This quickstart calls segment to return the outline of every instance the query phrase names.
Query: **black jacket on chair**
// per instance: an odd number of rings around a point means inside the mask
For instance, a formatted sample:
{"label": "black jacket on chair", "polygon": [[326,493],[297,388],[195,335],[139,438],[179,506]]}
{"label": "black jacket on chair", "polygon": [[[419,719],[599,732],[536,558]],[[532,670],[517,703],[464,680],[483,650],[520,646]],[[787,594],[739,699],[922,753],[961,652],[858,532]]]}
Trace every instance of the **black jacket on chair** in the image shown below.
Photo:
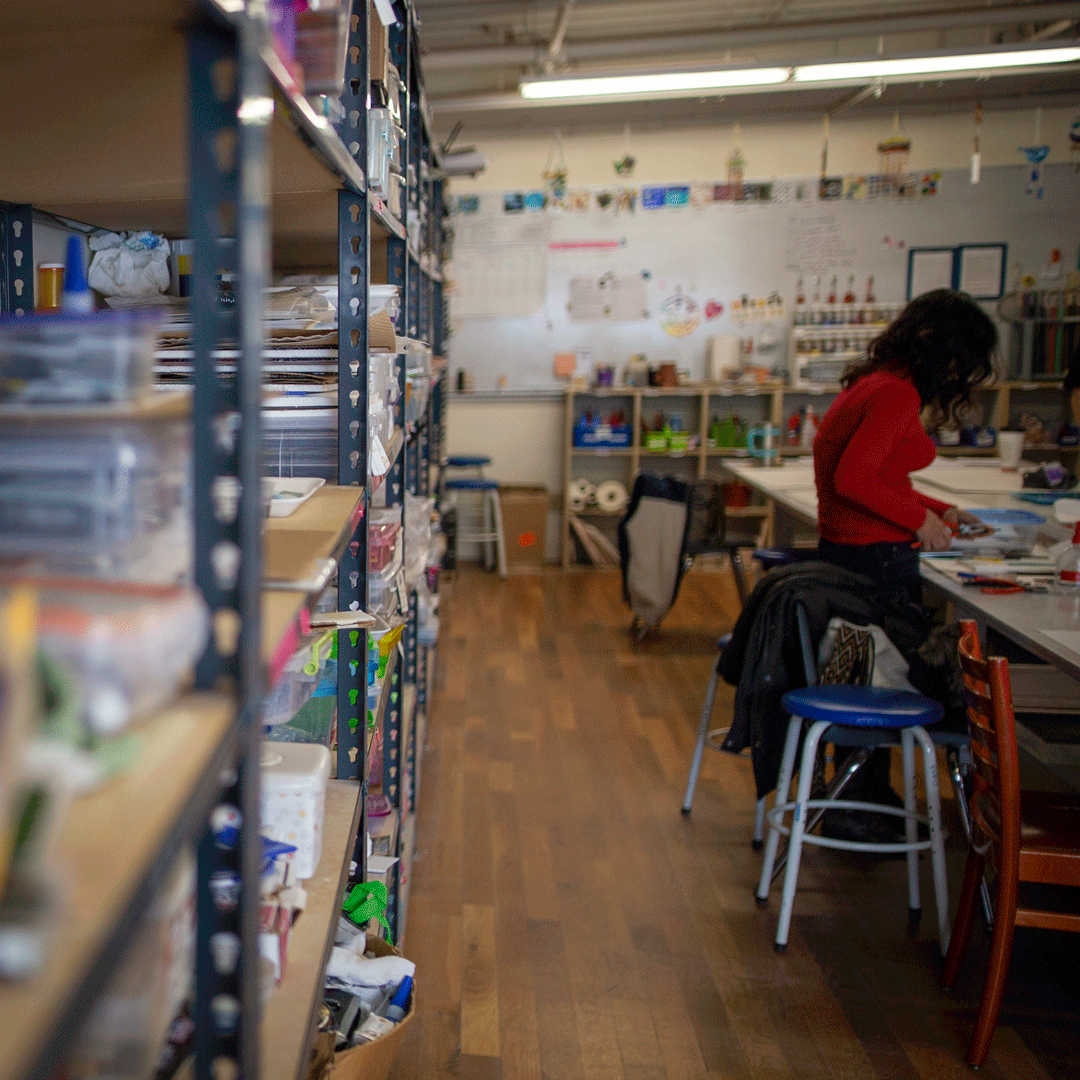
{"label": "black jacket on chair", "polygon": [[789,717],[781,703],[784,692],[806,685],[800,649],[796,605],[804,605],[814,650],[834,616],[858,625],[879,625],[910,664],[909,680],[919,691],[937,699],[943,698],[946,674],[927,665],[918,654],[932,627],[927,610],[904,594],[882,588],[869,579],[826,562],[812,561],[781,567],[766,574],[752,592],[733,630],[731,642],[724,650],[717,669],[722,679],[737,688],[731,726],[721,748],[735,754],[750,746],[759,799],[776,787]]}

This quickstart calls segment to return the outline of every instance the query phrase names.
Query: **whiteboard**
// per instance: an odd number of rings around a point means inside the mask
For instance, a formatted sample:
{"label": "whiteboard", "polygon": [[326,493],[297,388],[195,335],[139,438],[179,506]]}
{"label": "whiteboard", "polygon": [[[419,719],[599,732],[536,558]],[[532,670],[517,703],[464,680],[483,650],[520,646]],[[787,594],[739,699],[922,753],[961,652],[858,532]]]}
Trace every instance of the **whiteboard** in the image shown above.
{"label": "whiteboard", "polygon": [[[613,364],[619,373],[632,355],[644,353],[652,365],[671,360],[702,379],[709,338],[716,335],[754,336],[759,347],[773,341],[773,356],[785,363],[797,280],[802,276],[808,301],[817,276],[823,301],[834,273],[841,294],[854,273],[856,295],[862,300],[870,274],[878,302],[902,301],[906,294],[909,249],[999,242],[1008,244],[1007,287],[1019,271],[1039,275],[1054,247],[1063,251],[1067,269],[1075,266],[1080,242],[1080,178],[1066,163],[1045,168],[1045,197],[1039,201],[1025,194],[1025,165],[985,168],[979,185],[970,185],[968,170],[944,171],[935,194],[908,199],[816,200],[816,183],[779,185],[808,192],[809,198],[767,203],[702,203],[691,198],[686,205],[616,212],[616,204],[587,210],[504,214],[504,191],[481,195],[478,215],[453,215],[454,249],[447,269],[451,335],[449,346],[452,367],[470,372],[476,390],[494,390],[503,376],[508,390],[551,389],[562,385],[552,372],[554,354],[589,349],[596,363]],[[571,310],[571,283],[606,278],[644,288],[646,318],[575,320]],[[463,269],[475,276],[481,273],[511,311],[482,315],[461,278]],[[732,316],[744,297],[761,300],[775,294],[781,301],[750,322]],[[501,273],[498,252],[510,247],[530,253]]]}

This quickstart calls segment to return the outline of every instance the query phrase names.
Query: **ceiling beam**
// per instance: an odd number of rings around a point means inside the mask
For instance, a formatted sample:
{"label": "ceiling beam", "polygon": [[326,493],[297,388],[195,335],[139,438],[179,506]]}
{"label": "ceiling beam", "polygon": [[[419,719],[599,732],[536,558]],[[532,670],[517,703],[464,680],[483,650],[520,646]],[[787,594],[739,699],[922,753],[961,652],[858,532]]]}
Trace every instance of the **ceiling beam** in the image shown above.
{"label": "ceiling beam", "polygon": [[[565,42],[562,57],[571,63],[593,60],[629,59],[660,54],[720,52],[735,48],[919,32],[1015,25],[1021,18],[1024,22],[1053,22],[1076,17],[1076,0],[1065,2],[1045,2],[1020,5],[999,3],[977,8],[929,8],[910,14],[796,22],[784,22],[686,34],[660,34]],[[482,67],[543,65],[546,54],[545,47],[525,45],[435,50],[424,53],[424,71]]]}

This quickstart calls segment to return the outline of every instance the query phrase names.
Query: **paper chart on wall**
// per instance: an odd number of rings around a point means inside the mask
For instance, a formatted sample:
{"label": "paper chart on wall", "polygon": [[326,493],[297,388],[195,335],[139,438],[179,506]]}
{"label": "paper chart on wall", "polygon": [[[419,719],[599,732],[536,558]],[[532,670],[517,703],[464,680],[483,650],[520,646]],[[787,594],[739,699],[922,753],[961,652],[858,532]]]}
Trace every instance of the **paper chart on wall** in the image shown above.
{"label": "paper chart on wall", "polygon": [[521,317],[531,315],[542,309],[546,301],[550,223],[545,217],[481,217],[457,221],[453,258],[449,268],[452,314],[456,317]]}
{"label": "paper chart on wall", "polygon": [[847,238],[835,211],[816,211],[806,212],[794,210],[788,218],[786,231],[785,254],[786,269],[805,273],[848,270],[853,268],[857,249],[851,239]]}
{"label": "paper chart on wall", "polygon": [[646,282],[640,277],[617,277],[609,273],[600,278],[572,278],[569,287],[569,317],[571,322],[631,322],[649,318]]}

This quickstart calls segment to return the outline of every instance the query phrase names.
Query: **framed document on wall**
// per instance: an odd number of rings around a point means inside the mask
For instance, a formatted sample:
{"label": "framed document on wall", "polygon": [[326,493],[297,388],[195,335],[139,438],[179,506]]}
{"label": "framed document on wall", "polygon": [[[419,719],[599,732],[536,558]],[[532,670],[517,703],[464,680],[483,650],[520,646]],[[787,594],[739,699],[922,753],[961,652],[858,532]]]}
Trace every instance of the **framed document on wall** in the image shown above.
{"label": "framed document on wall", "polygon": [[1007,259],[1007,244],[973,244],[960,246],[958,250],[958,289],[977,299],[999,299],[1004,293]]}

